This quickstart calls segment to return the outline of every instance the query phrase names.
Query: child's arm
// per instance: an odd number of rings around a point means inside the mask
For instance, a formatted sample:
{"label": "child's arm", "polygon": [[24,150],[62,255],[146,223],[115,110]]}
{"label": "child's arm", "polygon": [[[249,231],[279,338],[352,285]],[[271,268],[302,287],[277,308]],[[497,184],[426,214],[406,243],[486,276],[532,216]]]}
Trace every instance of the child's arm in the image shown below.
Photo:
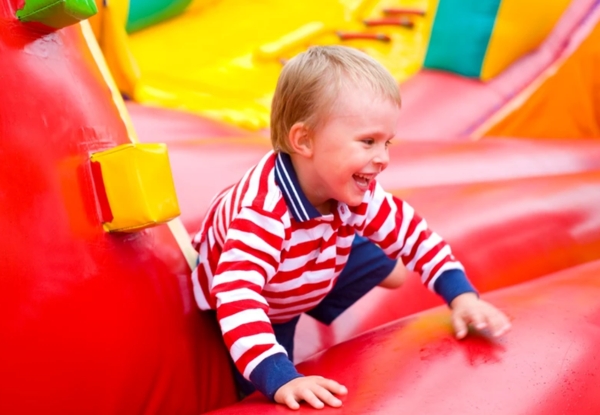
{"label": "child's arm", "polygon": [[217,317],[225,344],[238,370],[244,377],[252,382],[257,389],[271,399],[280,386],[301,375],[296,370],[292,362],[288,359],[286,351],[276,340],[270,320],[267,314],[269,306],[262,294],[265,284],[277,272],[285,233],[284,226],[280,219],[271,213],[244,207],[229,224],[226,235],[220,236],[218,226],[214,236],[216,240],[224,238],[218,264],[214,272],[210,293],[216,304]]}
{"label": "child's arm", "polygon": [[425,220],[417,215],[413,208],[405,202],[386,192],[376,183],[367,201],[366,218],[359,230],[363,235],[378,244],[389,257],[401,259],[408,269],[419,273],[424,285],[444,298],[453,311],[453,322],[458,338],[466,336],[466,326],[472,323],[477,329],[489,327],[494,335],[502,335],[510,326],[507,316],[487,302],[480,300],[475,289],[466,276],[462,264],[456,260],[449,246],[440,236],[429,229]]}
{"label": "child's arm", "polygon": [[270,399],[287,405],[294,410],[303,399],[316,408],[323,407],[324,403],[333,406],[338,406],[342,403],[331,393],[345,393],[345,388],[334,381],[314,376],[304,377],[298,373],[283,347],[277,343],[267,312],[269,307],[262,293],[264,286],[276,273],[280,262],[280,255],[285,235],[285,228],[280,219],[274,214],[250,208],[243,208],[229,225],[210,291],[217,305],[217,316],[225,343],[236,366],[246,379],[250,380],[257,389]]}

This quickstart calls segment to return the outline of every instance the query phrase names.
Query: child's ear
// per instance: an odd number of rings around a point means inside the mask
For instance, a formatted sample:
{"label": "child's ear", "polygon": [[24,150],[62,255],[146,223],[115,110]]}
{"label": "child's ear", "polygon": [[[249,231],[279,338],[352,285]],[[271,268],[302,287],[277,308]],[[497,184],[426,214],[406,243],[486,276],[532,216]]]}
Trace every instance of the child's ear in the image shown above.
{"label": "child's ear", "polygon": [[293,125],[290,130],[289,135],[289,142],[295,154],[298,154],[307,157],[312,157],[312,141],[311,137],[310,130],[307,125],[301,122],[298,122]]}

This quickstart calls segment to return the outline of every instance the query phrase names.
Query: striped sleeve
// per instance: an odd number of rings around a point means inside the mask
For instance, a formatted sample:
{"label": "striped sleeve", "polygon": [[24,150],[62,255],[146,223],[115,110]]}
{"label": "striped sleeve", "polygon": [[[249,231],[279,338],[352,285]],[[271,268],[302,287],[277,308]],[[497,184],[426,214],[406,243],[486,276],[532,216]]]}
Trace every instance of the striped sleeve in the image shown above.
{"label": "striped sleeve", "polygon": [[436,233],[431,230],[424,219],[419,216],[409,204],[384,191],[377,182],[370,194],[370,200],[366,200],[367,205],[365,222],[362,228],[362,234],[380,246],[389,257],[400,259],[410,271],[414,271],[421,275],[422,283],[431,290],[442,296],[449,305],[456,296],[466,292],[476,292],[466,276],[462,265],[454,256],[449,245]]}
{"label": "striped sleeve", "polygon": [[273,214],[244,206],[231,222],[228,228],[225,242],[209,292],[216,304],[217,317],[226,346],[240,373],[254,384],[256,388],[271,399],[278,388],[289,381],[300,376],[287,356],[285,349],[277,343],[268,315],[268,305],[261,293],[265,284],[278,270],[285,231],[282,221]]}

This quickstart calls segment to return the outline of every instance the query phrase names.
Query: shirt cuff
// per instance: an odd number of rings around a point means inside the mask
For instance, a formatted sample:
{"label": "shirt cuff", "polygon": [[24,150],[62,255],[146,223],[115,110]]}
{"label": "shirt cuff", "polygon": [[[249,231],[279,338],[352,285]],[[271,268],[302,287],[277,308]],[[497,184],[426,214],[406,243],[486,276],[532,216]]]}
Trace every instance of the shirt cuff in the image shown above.
{"label": "shirt cuff", "polygon": [[477,291],[470,282],[463,271],[459,269],[452,269],[443,272],[437,279],[434,284],[434,291],[444,299],[448,305],[458,296],[465,293],[472,292],[478,295]]}
{"label": "shirt cuff", "polygon": [[295,368],[293,364],[284,353],[277,353],[266,358],[254,369],[250,375],[250,380],[258,390],[271,400],[274,401],[274,396],[278,389],[285,384],[294,379],[303,376]]}

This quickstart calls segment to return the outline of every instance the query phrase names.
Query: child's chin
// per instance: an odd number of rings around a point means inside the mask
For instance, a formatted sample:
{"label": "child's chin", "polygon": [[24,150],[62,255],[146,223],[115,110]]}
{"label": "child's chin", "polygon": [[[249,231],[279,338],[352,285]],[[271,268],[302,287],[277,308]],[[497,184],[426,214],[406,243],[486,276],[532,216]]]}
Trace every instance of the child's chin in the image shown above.
{"label": "child's chin", "polygon": [[344,202],[347,205],[351,207],[355,207],[360,205],[363,201],[364,197],[360,196],[362,197],[357,197],[347,198],[346,202],[345,200]]}

